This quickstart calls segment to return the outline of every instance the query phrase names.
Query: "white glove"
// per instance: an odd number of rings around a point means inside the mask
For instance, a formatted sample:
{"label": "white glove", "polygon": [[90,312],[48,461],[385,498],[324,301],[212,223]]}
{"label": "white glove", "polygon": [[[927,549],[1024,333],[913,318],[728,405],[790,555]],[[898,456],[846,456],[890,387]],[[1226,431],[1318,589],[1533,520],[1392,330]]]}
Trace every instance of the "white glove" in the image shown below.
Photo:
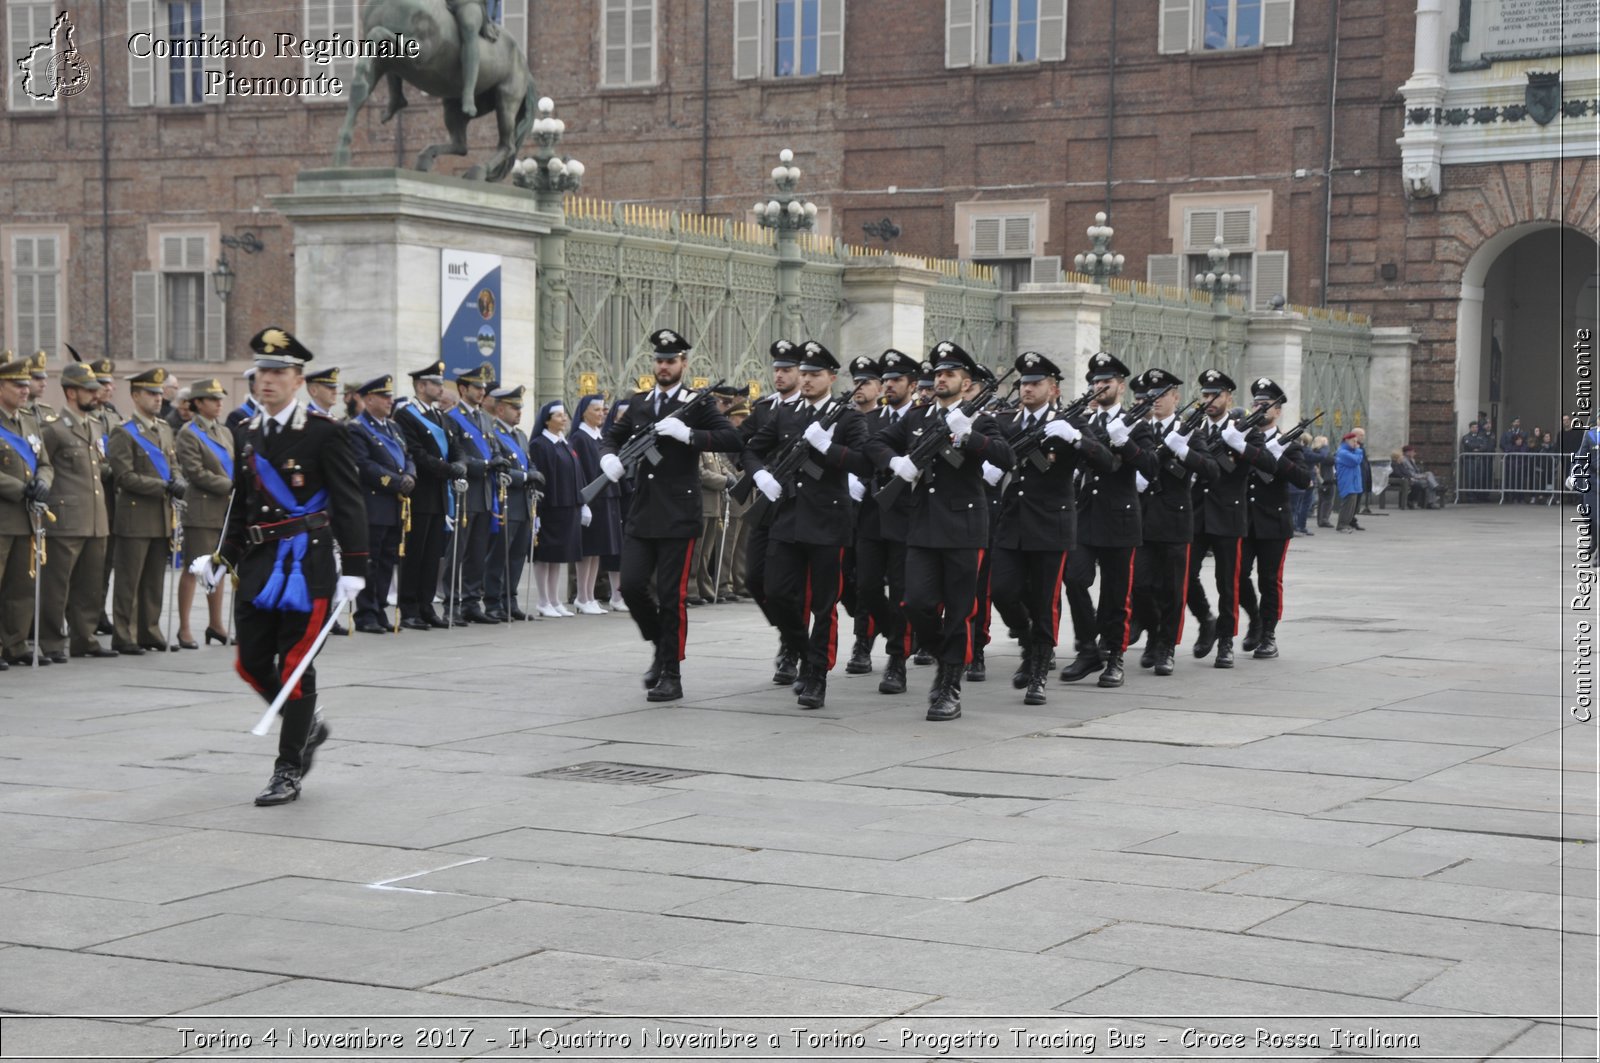
{"label": "white glove", "polygon": [[852,501],[859,502],[863,501],[865,496],[865,486],[860,479],[853,474],[847,474],[847,481],[849,493]]}
{"label": "white glove", "polygon": [[1565,481],[1565,486],[1568,491],[1575,491],[1575,478],[1570,474]]}
{"label": "white glove", "polygon": [[888,466],[894,474],[909,483],[914,482],[918,475],[918,471],[915,464],[909,457],[898,455],[891,458]]}
{"label": "white glove", "polygon": [[675,416],[669,416],[657,422],[655,426],[658,434],[666,436],[682,443],[688,444],[692,439],[692,430],[680,419]]}
{"label": "white glove", "polygon": [[1225,421],[1220,430],[1220,435],[1230,448],[1239,453],[1243,452],[1247,442],[1247,438],[1244,432],[1240,431],[1232,421]]}
{"label": "white glove", "polygon": [[1129,441],[1131,434],[1131,427],[1121,416],[1108,421],[1106,427],[1109,439],[1113,446],[1121,446]]}
{"label": "white glove", "polygon": [[582,527],[590,527],[592,520],[592,509],[587,505],[582,505],[580,517]]}
{"label": "white glove", "polygon": [[982,474],[985,481],[990,487],[998,484],[1005,474],[1003,470],[988,462],[982,463]]}
{"label": "white glove", "polygon": [[971,431],[974,420],[961,411],[959,407],[953,407],[946,413],[946,423],[953,442],[958,445],[964,441]]}
{"label": "white glove", "polygon": [[600,459],[600,466],[603,473],[613,482],[619,481],[624,476],[625,470],[624,465],[615,454],[603,454]]}
{"label": "white glove", "polygon": [[1136,471],[1135,479],[1138,493],[1144,493],[1149,486],[1149,482],[1142,474]]}
{"label": "white glove", "polygon": [[823,428],[820,422],[813,422],[806,427],[803,436],[805,440],[813,449],[825,455],[832,444],[834,428]]}
{"label": "white glove", "polygon": [[336,598],[345,601],[353,601],[356,597],[366,586],[366,578],[359,576],[340,575],[337,583]]}
{"label": "white glove", "polygon": [[188,571],[199,579],[209,594],[221,580],[226,569],[219,565],[212,555],[203,555],[195,559],[189,566]]}
{"label": "white glove", "polygon": [[1057,418],[1046,423],[1044,429],[1044,437],[1059,439],[1073,445],[1082,439],[1081,431],[1064,418]]}
{"label": "white glove", "polygon": [[782,494],[782,487],[773,475],[763,469],[754,473],[753,480],[756,487],[772,502],[777,502]]}
{"label": "white glove", "polygon": [[1186,458],[1190,448],[1188,440],[1189,436],[1183,434],[1176,427],[1165,435],[1163,442],[1180,460]]}
{"label": "white glove", "polygon": [[1275,438],[1265,444],[1265,449],[1276,459],[1280,459],[1287,448],[1287,442]]}
{"label": "white glove", "polygon": [[453,492],[459,495],[464,494],[467,490],[469,482],[465,479],[458,479],[451,482]]}
{"label": "white glove", "polygon": [[542,518],[535,517],[533,524],[533,533],[536,537],[541,530],[542,524]]}

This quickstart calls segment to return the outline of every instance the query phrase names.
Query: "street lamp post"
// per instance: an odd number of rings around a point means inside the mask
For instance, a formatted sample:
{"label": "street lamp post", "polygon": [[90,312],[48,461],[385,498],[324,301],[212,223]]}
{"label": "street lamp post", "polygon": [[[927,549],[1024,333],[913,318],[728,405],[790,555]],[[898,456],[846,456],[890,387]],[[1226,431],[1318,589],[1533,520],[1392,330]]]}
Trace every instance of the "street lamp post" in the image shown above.
{"label": "street lamp post", "polygon": [[[565,391],[568,289],[565,262],[566,225],[556,224],[540,238],[537,293],[538,302],[535,375],[535,396],[542,402],[561,397]],[[513,184],[533,192],[541,211],[564,216],[564,196],[580,189],[585,167],[579,160],[557,155],[557,147],[565,133],[565,122],[553,115],[555,104],[550,97],[540,97],[531,133],[537,147],[533,156],[517,160],[512,167]]]}
{"label": "street lamp post", "polygon": [[770,172],[777,195],[753,205],[759,225],[776,231],[778,257],[778,294],[783,307],[787,330],[797,333],[804,331],[800,279],[805,260],[799,248],[798,233],[814,229],[818,208],[795,193],[803,171],[793,165],[794,153],[786,147],[779,154],[779,165]]}
{"label": "street lamp post", "polygon": [[1095,216],[1095,224],[1087,228],[1086,235],[1092,240],[1092,251],[1075,255],[1074,264],[1077,272],[1090,275],[1100,287],[1106,287],[1110,278],[1121,273],[1125,261],[1124,256],[1111,251],[1110,244],[1115,230],[1107,224],[1107,213],[1098,211]]}
{"label": "street lamp post", "polygon": [[1194,274],[1193,284],[1196,289],[1209,292],[1214,304],[1225,304],[1226,297],[1236,291],[1242,281],[1240,275],[1228,272],[1226,268],[1231,252],[1225,245],[1221,236],[1217,236],[1211,248],[1206,252],[1210,267],[1208,271]]}

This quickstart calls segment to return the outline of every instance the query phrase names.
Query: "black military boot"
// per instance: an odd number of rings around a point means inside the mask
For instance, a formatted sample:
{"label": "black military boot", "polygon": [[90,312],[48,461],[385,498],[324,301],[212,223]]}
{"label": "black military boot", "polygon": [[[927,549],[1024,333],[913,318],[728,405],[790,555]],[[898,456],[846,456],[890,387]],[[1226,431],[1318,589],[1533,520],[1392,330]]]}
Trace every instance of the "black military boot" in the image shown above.
{"label": "black military boot", "polygon": [[778,654],[774,661],[774,671],[772,682],[776,685],[792,685],[798,677],[799,671],[799,654],[786,645],[782,645]]}
{"label": "black military boot", "polygon": [[1105,667],[1097,682],[1098,686],[1104,688],[1122,687],[1124,681],[1123,658],[1122,654],[1108,653],[1105,656]]}
{"label": "black military boot", "polygon": [[1174,674],[1175,662],[1174,646],[1163,644],[1158,651],[1156,661],[1154,665],[1154,674],[1158,676],[1170,676]]}
{"label": "black military boot", "polygon": [[811,669],[805,681],[805,684],[798,696],[798,703],[800,708],[809,710],[822,708],[825,702],[827,683],[826,673],[819,669]]}
{"label": "black military boot", "polygon": [[936,686],[934,699],[930,705],[925,718],[932,721],[944,721],[956,719],[961,715],[960,693],[963,670],[960,666],[948,666],[943,669],[942,681]]}
{"label": "black military boot", "polygon": [[1249,620],[1246,633],[1240,644],[1240,650],[1247,653],[1254,650],[1261,640],[1262,626],[1259,617],[1252,615]]}
{"label": "black military boot", "polygon": [[268,806],[288,803],[298,799],[301,791],[301,772],[294,768],[280,768],[275,770],[266,789],[256,796],[254,803],[258,806]]}
{"label": "black military boot", "polygon": [[983,648],[976,648],[973,652],[972,660],[968,665],[965,673],[968,680],[974,682],[982,682],[987,680],[986,663]]}
{"label": "black military boot", "polygon": [[1034,665],[1034,652],[1032,646],[1025,640],[1019,640],[1020,658],[1018,667],[1011,677],[1011,682],[1014,689],[1024,689],[1030,684]]}
{"label": "black military boot", "polygon": [[1253,655],[1254,659],[1271,659],[1279,657],[1279,652],[1275,637],[1276,622],[1263,622],[1259,641],[1254,650]]}
{"label": "black military boot", "polygon": [[1233,643],[1231,637],[1219,637],[1216,644],[1217,655],[1213,666],[1220,669],[1230,669],[1234,667]]}
{"label": "black military boot", "polygon": [[890,655],[887,660],[884,672],[878,688],[881,694],[903,694],[906,690],[906,659],[902,656]]}
{"label": "black military boot", "polygon": [[933,654],[919,646],[916,649],[912,659],[914,664],[921,666],[931,665],[936,663]]}
{"label": "black military boot", "polygon": [[816,670],[807,662],[802,661],[796,678],[791,685],[792,693],[800,695]]}
{"label": "black military boot", "polygon": [[1217,640],[1217,616],[1211,615],[1200,621],[1199,629],[1193,648],[1193,654],[1195,658],[1202,659],[1209,655]]}
{"label": "black military boot", "polygon": [[648,691],[656,685],[660,678],[666,659],[666,655],[658,645],[654,652],[652,664],[642,677],[643,686]]}
{"label": "black military boot", "polygon": [[928,693],[928,702],[931,707],[938,700],[941,695],[949,668],[942,659],[936,661],[937,668],[933,681]]}
{"label": "black military boot", "polygon": [[1140,667],[1146,669],[1153,668],[1159,656],[1159,643],[1153,631],[1146,642],[1139,661]]}
{"label": "black military boot", "polygon": [[313,766],[316,751],[331,736],[331,730],[323,721],[321,713],[317,712],[313,717],[311,730],[301,754],[301,778],[308,776]]}
{"label": "black military boot", "polygon": [[1028,682],[1024,700],[1025,705],[1036,706],[1045,704],[1048,679],[1051,671],[1046,655],[1040,654],[1034,658],[1028,677]]}
{"label": "black military boot", "polygon": [[1065,682],[1075,682],[1102,668],[1105,663],[1098,646],[1092,642],[1078,644],[1076,659],[1060,672],[1060,679]]}
{"label": "black military boot", "polygon": [[667,661],[663,665],[658,681],[647,693],[647,700],[653,702],[677,701],[683,697],[679,665],[676,661]]}
{"label": "black military boot", "polygon": [[871,650],[872,640],[865,638],[857,638],[854,643],[851,654],[846,666],[845,673],[855,675],[868,674],[872,671]]}

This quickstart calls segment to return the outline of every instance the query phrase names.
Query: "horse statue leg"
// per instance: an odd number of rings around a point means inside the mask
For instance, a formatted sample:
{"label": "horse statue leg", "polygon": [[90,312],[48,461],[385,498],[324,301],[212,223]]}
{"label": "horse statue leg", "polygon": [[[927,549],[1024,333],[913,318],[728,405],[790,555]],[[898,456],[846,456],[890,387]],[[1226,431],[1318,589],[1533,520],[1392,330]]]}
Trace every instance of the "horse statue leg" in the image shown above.
{"label": "horse statue leg", "polygon": [[404,94],[404,82],[397,73],[390,71],[383,76],[388,88],[388,101],[381,119],[382,123],[387,123],[397,114],[409,105],[408,101]]}
{"label": "horse statue leg", "polygon": [[453,99],[444,99],[442,103],[446,129],[451,138],[449,143],[431,145],[422,151],[418,157],[416,168],[420,171],[431,171],[435,158],[442,154],[447,155],[464,156],[468,155],[467,126],[470,119],[466,116],[460,106],[460,101]]}
{"label": "horse statue leg", "polygon": [[[358,61],[348,89],[349,97],[345,119],[338,136],[334,157],[334,165],[340,167],[349,166],[354,126],[359,112],[366,101],[379,76],[378,61],[372,57],[364,57]],[[374,30],[372,35],[388,34],[388,30]]]}

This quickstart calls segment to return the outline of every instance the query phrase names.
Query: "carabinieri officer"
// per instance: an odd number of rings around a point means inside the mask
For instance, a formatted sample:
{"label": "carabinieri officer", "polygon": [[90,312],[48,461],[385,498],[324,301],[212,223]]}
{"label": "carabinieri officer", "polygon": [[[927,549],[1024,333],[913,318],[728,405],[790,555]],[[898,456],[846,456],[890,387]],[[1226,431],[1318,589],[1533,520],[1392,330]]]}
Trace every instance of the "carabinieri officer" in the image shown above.
{"label": "carabinieri officer", "polygon": [[[269,705],[308,650],[326,621],[336,588],[341,598],[357,595],[366,585],[368,538],[362,491],[344,428],[325,415],[313,413],[294,399],[313,354],[284,330],[272,326],[252,337],[260,412],[247,424],[235,468],[234,495],[218,554],[197,558],[191,569],[210,587],[220,580],[224,566],[237,572],[239,582],[235,601],[239,673]],[[329,728],[316,718],[315,667],[308,667],[282,707],[278,755],[269,784],[255,799],[256,805],[276,805],[296,800],[316,749],[328,738]],[[336,563],[334,548],[336,539],[341,551]]]}

